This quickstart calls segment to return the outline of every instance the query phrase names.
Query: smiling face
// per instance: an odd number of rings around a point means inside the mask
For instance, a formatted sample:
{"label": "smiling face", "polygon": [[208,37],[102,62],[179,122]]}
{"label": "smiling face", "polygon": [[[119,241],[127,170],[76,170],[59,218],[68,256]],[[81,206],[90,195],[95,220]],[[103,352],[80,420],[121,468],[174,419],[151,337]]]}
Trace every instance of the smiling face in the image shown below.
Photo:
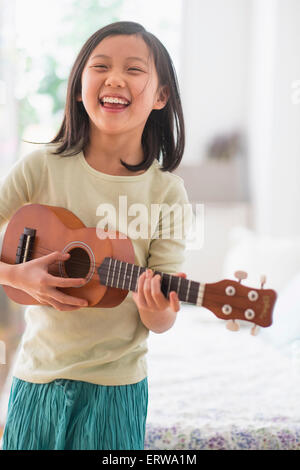
{"label": "smiling face", "polygon": [[[106,134],[118,134],[135,131],[141,135],[149,115],[153,109],[161,109],[166,105],[168,98],[168,92],[167,87],[158,87],[159,83],[158,77],[153,60],[148,47],[142,38],[137,35],[120,35],[105,37],[96,47],[91,54],[83,70],[81,80],[82,90],[77,99],[82,102],[89,117],[90,125],[93,132],[102,132]],[[126,98],[131,104],[120,112],[108,112],[101,104],[99,98],[107,94],[117,94]]]}

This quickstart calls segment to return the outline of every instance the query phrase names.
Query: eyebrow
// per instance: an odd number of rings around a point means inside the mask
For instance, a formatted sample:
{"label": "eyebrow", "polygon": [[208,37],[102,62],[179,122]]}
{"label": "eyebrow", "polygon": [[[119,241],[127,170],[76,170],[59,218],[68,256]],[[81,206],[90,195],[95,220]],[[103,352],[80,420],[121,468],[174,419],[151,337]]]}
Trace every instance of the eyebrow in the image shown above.
{"label": "eyebrow", "polygon": [[[131,57],[127,57],[126,60],[131,59],[137,60],[145,64],[146,65],[148,65],[146,61],[143,59],[139,57],[133,56],[129,56]],[[94,56],[90,59],[92,60],[99,57],[100,58],[110,58],[112,57],[102,54],[98,54]]]}

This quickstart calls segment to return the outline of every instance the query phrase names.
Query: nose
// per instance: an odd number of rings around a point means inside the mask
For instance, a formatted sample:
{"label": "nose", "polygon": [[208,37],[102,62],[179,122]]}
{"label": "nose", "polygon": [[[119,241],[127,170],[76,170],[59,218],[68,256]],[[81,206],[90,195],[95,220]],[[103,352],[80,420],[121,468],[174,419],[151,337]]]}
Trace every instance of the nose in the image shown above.
{"label": "nose", "polygon": [[119,86],[124,87],[125,83],[123,79],[121,78],[119,74],[115,72],[111,72],[109,76],[105,81],[105,85],[109,85],[113,87],[115,87]]}

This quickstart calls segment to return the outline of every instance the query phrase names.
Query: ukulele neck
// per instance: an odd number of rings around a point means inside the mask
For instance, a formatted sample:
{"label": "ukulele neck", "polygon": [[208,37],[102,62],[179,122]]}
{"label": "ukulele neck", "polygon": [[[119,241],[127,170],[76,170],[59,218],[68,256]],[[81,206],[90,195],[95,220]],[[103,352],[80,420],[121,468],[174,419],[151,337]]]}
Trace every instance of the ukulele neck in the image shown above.
{"label": "ukulele neck", "polygon": [[[137,291],[138,279],[141,274],[149,268],[139,266],[115,259],[110,257],[106,257],[101,265],[98,269],[101,284],[125,290]],[[166,297],[168,298],[170,292],[174,290],[177,294],[180,301],[196,305],[201,306],[203,302],[205,284],[201,283],[158,271],[152,270],[154,275],[159,274],[161,277],[161,290]]]}

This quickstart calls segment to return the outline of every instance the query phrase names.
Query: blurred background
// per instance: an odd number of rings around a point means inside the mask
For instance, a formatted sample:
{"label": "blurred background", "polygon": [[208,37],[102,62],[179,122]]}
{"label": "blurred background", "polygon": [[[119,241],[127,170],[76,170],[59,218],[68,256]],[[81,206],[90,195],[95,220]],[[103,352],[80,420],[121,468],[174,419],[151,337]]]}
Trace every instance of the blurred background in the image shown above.
{"label": "blurred background", "polygon": [[[266,334],[276,344],[292,341],[297,333],[299,306],[295,299],[300,289],[299,277],[300,265],[300,191],[300,0],[150,0],[6,0],[0,0],[0,177],[4,176],[13,163],[38,147],[21,141],[46,142],[53,138],[62,120],[69,71],[83,43],[96,30],[113,21],[130,20],[139,22],[162,41],[171,55],[177,72],[186,124],[186,146],[183,160],[176,173],[183,177],[191,204],[204,204],[203,244],[187,251],[183,269],[189,278],[200,282],[215,282],[225,277],[234,279],[234,272],[240,268],[248,273],[246,284],[259,288],[261,273],[267,276],[266,286],[284,294],[293,282],[293,291],[288,295],[289,307],[285,306],[285,319],[290,315],[289,328],[278,312],[278,324]],[[0,324],[0,339],[6,344],[5,365],[0,366],[0,393],[9,372],[9,366],[24,328],[22,308],[7,299],[1,287]],[[213,314],[202,312],[203,323],[216,321]]]}

